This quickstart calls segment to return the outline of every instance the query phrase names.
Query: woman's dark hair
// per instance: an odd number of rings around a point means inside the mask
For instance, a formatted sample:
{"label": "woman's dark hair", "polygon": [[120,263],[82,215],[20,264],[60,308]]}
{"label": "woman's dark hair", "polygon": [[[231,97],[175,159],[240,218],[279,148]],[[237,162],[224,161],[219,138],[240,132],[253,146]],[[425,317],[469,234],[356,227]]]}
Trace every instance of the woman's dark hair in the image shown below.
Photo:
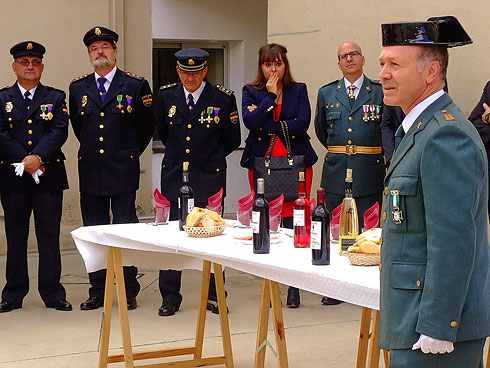
{"label": "woman's dark hair", "polygon": [[273,62],[277,60],[282,60],[285,65],[285,72],[282,80],[282,84],[283,88],[287,88],[296,83],[291,74],[288,60],[286,55],[287,51],[286,47],[274,43],[270,43],[272,44],[267,44],[261,47],[258,52],[259,57],[258,60],[258,70],[256,79],[248,85],[254,86],[257,89],[264,89],[266,85],[267,81],[262,71],[261,66],[266,62]]}

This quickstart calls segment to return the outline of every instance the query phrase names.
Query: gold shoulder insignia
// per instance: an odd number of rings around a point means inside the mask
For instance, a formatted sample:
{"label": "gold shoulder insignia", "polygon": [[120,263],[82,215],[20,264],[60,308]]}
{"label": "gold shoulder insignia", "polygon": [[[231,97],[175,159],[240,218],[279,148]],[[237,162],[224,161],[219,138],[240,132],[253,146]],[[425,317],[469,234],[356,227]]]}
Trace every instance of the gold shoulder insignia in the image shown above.
{"label": "gold shoulder insignia", "polygon": [[170,84],[164,85],[160,87],[160,90],[162,90],[173,87],[177,85],[177,83],[174,83]]}
{"label": "gold shoulder insignia", "polygon": [[138,75],[134,74],[130,72],[125,72],[127,76],[140,80],[144,80],[144,77],[142,77]]}
{"label": "gold shoulder insignia", "polygon": [[218,90],[230,96],[232,96],[234,92],[233,91],[222,86],[218,84],[217,83],[216,87]]}
{"label": "gold shoulder insignia", "polygon": [[89,74],[86,74],[79,76],[73,79],[72,82],[74,82],[84,79],[89,76]]}
{"label": "gold shoulder insignia", "polygon": [[455,120],[454,116],[451,114],[447,113],[443,115],[444,119],[447,121],[451,120]]}

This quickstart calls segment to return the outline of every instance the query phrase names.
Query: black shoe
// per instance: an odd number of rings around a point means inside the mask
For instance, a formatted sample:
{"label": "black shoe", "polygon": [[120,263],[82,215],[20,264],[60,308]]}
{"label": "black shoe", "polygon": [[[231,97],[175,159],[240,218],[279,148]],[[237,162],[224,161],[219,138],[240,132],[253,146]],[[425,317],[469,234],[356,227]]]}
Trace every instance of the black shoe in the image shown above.
{"label": "black shoe", "polygon": [[22,307],[22,303],[14,303],[7,301],[2,301],[0,304],[0,313],[10,312],[11,311],[15,309],[18,309]]}
{"label": "black shoe", "polygon": [[287,306],[294,309],[299,307],[300,303],[300,293],[298,288],[290,287],[288,289],[287,302]]}
{"label": "black shoe", "polygon": [[137,308],[137,301],[135,297],[127,297],[127,309],[129,310],[133,310]]}
{"label": "black shoe", "polygon": [[171,305],[173,304],[163,303],[161,307],[159,308],[158,313],[159,316],[171,316],[175,314],[179,309],[179,306]]}
{"label": "black shoe", "polygon": [[[214,314],[219,314],[219,309],[218,302],[216,301],[208,300],[207,304],[207,308],[206,309],[211,311]],[[227,307],[227,313],[229,313],[229,309]]]}
{"label": "black shoe", "polygon": [[342,303],[342,301],[332,298],[327,297],[323,297],[321,301],[322,304],[325,305],[337,305]]}
{"label": "black shoe", "polygon": [[67,300],[63,298],[64,299],[60,299],[51,305],[45,307],[49,308],[53,308],[60,311],[70,311],[72,310],[72,306]]}
{"label": "black shoe", "polygon": [[83,310],[94,310],[99,308],[103,306],[104,305],[104,301],[102,298],[94,297],[89,297],[87,300],[82,303],[81,302],[80,309]]}

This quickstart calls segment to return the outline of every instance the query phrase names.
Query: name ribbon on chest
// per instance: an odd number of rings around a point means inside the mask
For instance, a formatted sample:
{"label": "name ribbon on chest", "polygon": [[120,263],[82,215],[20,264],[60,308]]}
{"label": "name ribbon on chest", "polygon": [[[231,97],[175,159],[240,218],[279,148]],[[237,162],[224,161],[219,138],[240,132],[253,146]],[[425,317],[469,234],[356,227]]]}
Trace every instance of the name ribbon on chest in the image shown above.
{"label": "name ribbon on chest", "polygon": [[403,214],[400,208],[399,207],[399,191],[397,190],[393,190],[389,193],[391,193],[392,199],[392,203],[393,207],[392,214],[393,222],[398,225],[402,223],[403,219]]}

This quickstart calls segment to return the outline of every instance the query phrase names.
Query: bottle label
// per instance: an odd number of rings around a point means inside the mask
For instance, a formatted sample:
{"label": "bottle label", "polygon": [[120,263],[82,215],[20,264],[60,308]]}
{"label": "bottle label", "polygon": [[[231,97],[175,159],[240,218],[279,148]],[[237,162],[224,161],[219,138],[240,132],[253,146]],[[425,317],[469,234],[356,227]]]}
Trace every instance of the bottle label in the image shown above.
{"label": "bottle label", "polygon": [[320,221],[312,221],[311,223],[310,244],[311,249],[317,250],[321,250],[321,240],[322,226],[322,222]]}
{"label": "bottle label", "polygon": [[188,201],[188,213],[191,213],[193,211],[194,207],[194,198],[189,198]]}
{"label": "bottle label", "polygon": [[356,237],[346,237],[340,236],[339,246],[341,252],[346,252],[348,248],[356,242]]}
{"label": "bottle label", "polygon": [[297,210],[299,209],[293,209],[293,220],[294,226],[305,226],[305,212],[303,209]]}
{"label": "bottle label", "polygon": [[255,233],[259,233],[260,216],[260,212],[256,211],[252,211],[252,217],[251,222],[252,232]]}

